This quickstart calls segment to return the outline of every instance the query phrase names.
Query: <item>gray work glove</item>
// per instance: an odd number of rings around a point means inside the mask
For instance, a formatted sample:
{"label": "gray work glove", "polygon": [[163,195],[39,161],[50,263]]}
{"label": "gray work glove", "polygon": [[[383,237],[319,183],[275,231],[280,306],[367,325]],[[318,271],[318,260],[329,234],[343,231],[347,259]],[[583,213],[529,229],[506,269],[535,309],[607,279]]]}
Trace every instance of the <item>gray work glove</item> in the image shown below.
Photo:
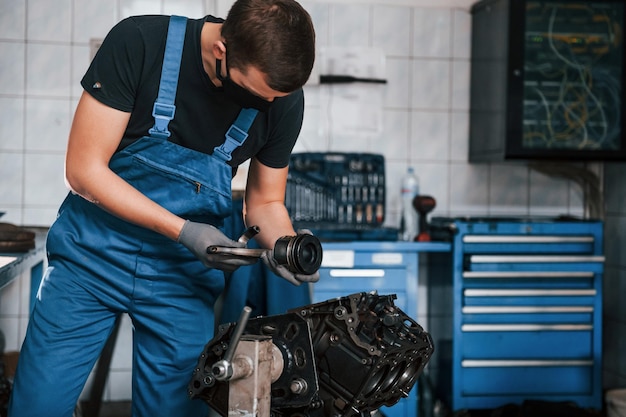
{"label": "gray work glove", "polygon": [[193,222],[187,220],[184,225],[177,241],[182,244],[194,254],[206,267],[218,269],[228,272],[232,272],[241,266],[254,264],[257,260],[253,258],[241,256],[224,254],[213,254],[207,253],[208,246],[220,246],[240,248],[245,248],[247,244],[231,240],[217,228],[208,224]]}
{"label": "gray work glove", "polygon": [[[316,282],[321,278],[318,270],[314,274],[308,275],[293,272],[288,269],[287,266],[278,264],[278,263],[274,257],[274,252],[272,248],[262,253],[261,258],[267,267],[274,273],[284,279],[297,286],[301,285],[304,282]],[[299,234],[313,234],[309,229],[303,229],[296,232]]]}

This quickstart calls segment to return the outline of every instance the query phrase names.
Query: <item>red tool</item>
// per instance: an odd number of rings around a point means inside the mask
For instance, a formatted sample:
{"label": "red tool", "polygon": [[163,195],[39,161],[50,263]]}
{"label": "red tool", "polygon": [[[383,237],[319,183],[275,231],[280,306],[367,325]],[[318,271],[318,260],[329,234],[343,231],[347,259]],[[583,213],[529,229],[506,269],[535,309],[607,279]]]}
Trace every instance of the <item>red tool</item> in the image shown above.
{"label": "red tool", "polygon": [[428,213],[430,213],[436,206],[436,201],[433,197],[425,195],[419,195],[414,197],[413,202],[413,206],[418,213],[419,217],[418,230],[418,234],[415,240],[418,241],[430,241],[431,237],[428,229],[429,229],[427,218]]}

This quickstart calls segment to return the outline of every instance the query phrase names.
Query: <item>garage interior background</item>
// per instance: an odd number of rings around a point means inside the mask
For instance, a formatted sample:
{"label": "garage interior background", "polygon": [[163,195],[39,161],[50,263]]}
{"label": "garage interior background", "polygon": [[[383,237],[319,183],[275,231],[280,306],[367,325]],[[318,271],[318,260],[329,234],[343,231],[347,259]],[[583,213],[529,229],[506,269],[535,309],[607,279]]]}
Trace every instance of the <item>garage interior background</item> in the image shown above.
{"label": "garage interior background", "polygon": [[[387,84],[381,87],[382,131],[368,134],[338,133],[327,127],[351,114],[349,106],[332,106],[332,116],[328,112],[329,87],[311,84],[305,88],[306,106],[304,126],[295,152],[369,152],[383,154],[386,160],[387,208],[385,224],[393,227],[399,225],[399,183],[408,166],[413,166],[419,176],[421,193],[437,198],[436,216],[500,215],[583,216],[586,208],[581,187],[570,181],[546,176],[521,163],[467,163],[468,138],[470,54],[470,0],[337,0],[333,2],[306,0],[301,3],[309,10],[316,26],[318,47],[379,48],[385,55]],[[0,207],[6,214],[1,221],[23,225],[50,226],[67,191],[63,179],[64,152],[73,111],[81,92],[79,81],[89,63],[92,40],[102,39],[110,28],[122,18],[137,14],[181,14],[196,18],[208,14],[225,17],[232,0],[25,0],[0,0]],[[626,163],[594,163],[585,166],[600,176],[605,198],[605,250],[607,259],[604,287],[604,388],[626,387],[626,336],[626,305],[620,297],[626,290]],[[3,289],[0,300],[0,327],[7,338],[7,350],[19,350],[28,320],[29,285],[23,278]],[[125,322],[117,345],[105,400],[128,400],[130,393],[130,323]],[[427,277],[421,270],[417,322],[437,324],[437,317],[428,317],[426,295]],[[357,94],[368,95],[355,84]]]}

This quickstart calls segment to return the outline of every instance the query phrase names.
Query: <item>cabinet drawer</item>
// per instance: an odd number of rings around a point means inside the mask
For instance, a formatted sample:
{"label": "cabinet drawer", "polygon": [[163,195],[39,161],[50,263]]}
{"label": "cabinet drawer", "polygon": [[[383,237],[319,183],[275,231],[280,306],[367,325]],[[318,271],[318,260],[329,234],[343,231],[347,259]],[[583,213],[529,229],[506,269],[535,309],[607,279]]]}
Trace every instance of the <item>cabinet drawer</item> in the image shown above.
{"label": "cabinet drawer", "polygon": [[595,236],[587,235],[575,236],[541,235],[468,235],[462,237],[465,253],[497,253],[501,254],[512,253],[560,253],[583,254],[594,253]]}
{"label": "cabinet drawer", "polygon": [[544,307],[549,306],[591,306],[595,305],[597,292],[595,289],[563,288],[470,288],[463,290],[463,306],[540,306]]}
{"label": "cabinet drawer", "polygon": [[534,395],[589,395],[593,389],[593,363],[589,361],[462,361],[463,371],[461,375],[461,394],[469,396],[478,395],[496,396],[501,395],[515,395],[521,398]]}
{"label": "cabinet drawer", "polygon": [[562,306],[549,305],[545,306],[529,305],[510,306],[504,305],[486,305],[484,306],[464,306],[461,311],[462,313],[462,323],[475,324],[506,323],[567,323],[589,323],[593,322],[594,306],[572,306],[568,305]]}
{"label": "cabinet drawer", "polygon": [[603,273],[604,256],[595,256],[575,255],[571,256],[563,255],[470,255],[465,257],[465,265],[464,270],[469,271],[485,272],[489,271],[496,272],[512,271],[559,272],[570,272]]}
{"label": "cabinet drawer", "polygon": [[331,249],[324,248],[322,267],[327,268],[347,268],[347,269],[364,267],[365,268],[373,267],[386,268],[403,267],[415,261],[413,258],[417,255],[413,252],[408,252],[389,250],[371,250]]}
{"label": "cabinet drawer", "polygon": [[354,292],[377,290],[380,292],[399,291],[406,291],[407,272],[406,269],[376,268],[356,268],[352,269],[332,268],[321,268],[319,271],[320,275],[320,279],[315,285],[315,291],[324,290],[346,290]]}
{"label": "cabinet drawer", "polygon": [[461,357],[465,359],[572,359],[588,359],[593,357],[593,329],[591,325],[555,325],[510,324],[498,326],[462,325],[463,341],[461,348]]}

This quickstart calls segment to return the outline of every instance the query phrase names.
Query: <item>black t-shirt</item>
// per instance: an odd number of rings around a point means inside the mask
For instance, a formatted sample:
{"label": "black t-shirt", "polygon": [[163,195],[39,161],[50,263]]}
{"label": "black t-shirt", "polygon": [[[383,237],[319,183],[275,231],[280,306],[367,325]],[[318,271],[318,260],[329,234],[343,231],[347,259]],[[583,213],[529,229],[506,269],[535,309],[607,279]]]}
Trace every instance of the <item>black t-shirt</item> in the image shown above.
{"label": "black t-shirt", "polygon": [[[154,124],[152,110],[158,91],[169,21],[169,16],[137,16],[122,20],[107,35],[81,82],[84,89],[100,102],[116,109],[131,113],[130,120],[118,151],[139,138],[148,135],[148,131]],[[212,154],[214,148],[224,142],[226,132],[241,109],[225,96],[222,88],[214,86],[202,65],[200,37],[204,22],[221,23],[223,19],[207,16],[202,19],[188,19],[175,104],[176,108],[174,119],[169,123],[170,141],[204,153]],[[281,168],[288,165],[290,154],[301,128],[304,104],[303,93],[301,89],[285,97],[276,98],[268,112],[259,112],[249,132],[249,137],[241,147],[233,152],[230,166],[235,167],[255,155],[261,163],[273,168]]]}

